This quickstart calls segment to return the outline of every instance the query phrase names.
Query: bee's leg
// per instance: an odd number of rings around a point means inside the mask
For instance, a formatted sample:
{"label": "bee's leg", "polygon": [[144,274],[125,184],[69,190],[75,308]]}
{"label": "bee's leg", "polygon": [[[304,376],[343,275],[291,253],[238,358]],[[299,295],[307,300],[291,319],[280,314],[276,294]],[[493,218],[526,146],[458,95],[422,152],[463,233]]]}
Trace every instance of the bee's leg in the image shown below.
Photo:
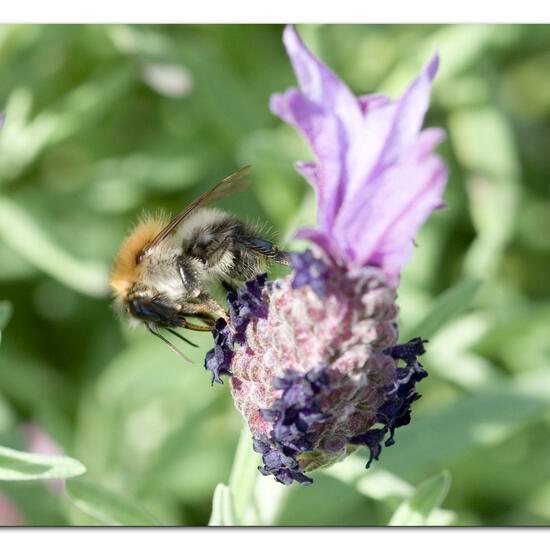
{"label": "bee's leg", "polygon": [[210,332],[214,329],[215,323],[213,323],[211,319],[205,320],[207,319],[202,319],[208,324],[206,325],[198,325],[194,323],[190,322],[185,319],[184,322],[183,327],[187,329],[196,331],[205,332]]}
{"label": "bee's leg", "polygon": [[209,234],[200,236],[194,243],[187,253],[191,256],[201,260],[205,266],[215,266],[223,257],[229,246],[230,240],[226,237],[219,237]]}
{"label": "bee's leg", "polygon": [[217,301],[207,294],[203,292],[203,297],[207,306],[210,310],[210,312],[214,313],[218,318],[222,318],[228,322],[229,322],[229,318],[226,311]]}
{"label": "bee's leg", "polygon": [[229,322],[228,316],[225,310],[210,296],[206,293],[202,292],[198,298],[201,303],[190,303],[186,304],[182,315],[189,315],[196,316],[204,320],[213,327],[216,321],[220,317]]}
{"label": "bee's leg", "polygon": [[277,251],[274,257],[273,258],[274,261],[283,265],[288,266],[290,265],[289,253],[288,252],[277,249]]}
{"label": "bee's leg", "polygon": [[281,251],[276,245],[267,240],[251,236],[243,236],[238,240],[247,247],[276,262],[285,265],[289,265],[289,255],[286,251]]}

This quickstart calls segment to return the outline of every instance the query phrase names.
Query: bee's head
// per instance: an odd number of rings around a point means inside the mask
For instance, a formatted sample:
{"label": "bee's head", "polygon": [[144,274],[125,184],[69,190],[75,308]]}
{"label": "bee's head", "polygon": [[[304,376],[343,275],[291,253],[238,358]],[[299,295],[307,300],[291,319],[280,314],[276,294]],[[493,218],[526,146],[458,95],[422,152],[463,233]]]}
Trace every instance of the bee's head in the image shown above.
{"label": "bee's head", "polygon": [[142,279],[143,275],[143,262],[141,262],[141,256],[144,249],[147,245],[162,229],[166,222],[164,217],[159,216],[144,219],[140,221],[123,243],[118,252],[111,271],[110,283],[116,302],[120,304],[126,301],[136,283]]}
{"label": "bee's head", "polygon": [[182,306],[169,300],[167,297],[157,293],[152,293],[150,289],[138,288],[137,286],[132,288],[124,302],[124,309],[132,318],[143,323],[149,332],[161,340],[177,354],[186,361],[193,362],[185,354],[162,334],[161,335],[160,328],[167,331],[184,342],[194,347],[199,347],[174,329],[180,327],[184,327],[202,331],[206,330],[210,331],[212,327],[201,327],[187,322],[182,312]]}
{"label": "bee's head", "polygon": [[185,319],[181,313],[181,305],[175,303],[165,296],[150,291],[133,289],[129,294],[125,302],[126,308],[129,315],[147,324],[149,323],[156,326],[171,327],[176,327],[185,326]]}

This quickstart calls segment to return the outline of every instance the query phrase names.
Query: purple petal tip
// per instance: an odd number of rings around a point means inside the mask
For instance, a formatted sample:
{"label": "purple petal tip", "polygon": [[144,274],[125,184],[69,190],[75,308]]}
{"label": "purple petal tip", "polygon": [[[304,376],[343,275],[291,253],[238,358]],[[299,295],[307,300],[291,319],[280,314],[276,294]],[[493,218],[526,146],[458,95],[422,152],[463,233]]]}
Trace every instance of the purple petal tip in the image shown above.
{"label": "purple petal tip", "polygon": [[428,79],[433,80],[438,70],[440,61],[439,55],[436,51],[428,63],[425,69],[425,73],[430,78]]}
{"label": "purple petal tip", "polygon": [[290,50],[294,50],[298,48],[305,48],[303,43],[294,26],[289,24],[290,25],[286,25],[283,31],[283,42],[290,55]]}

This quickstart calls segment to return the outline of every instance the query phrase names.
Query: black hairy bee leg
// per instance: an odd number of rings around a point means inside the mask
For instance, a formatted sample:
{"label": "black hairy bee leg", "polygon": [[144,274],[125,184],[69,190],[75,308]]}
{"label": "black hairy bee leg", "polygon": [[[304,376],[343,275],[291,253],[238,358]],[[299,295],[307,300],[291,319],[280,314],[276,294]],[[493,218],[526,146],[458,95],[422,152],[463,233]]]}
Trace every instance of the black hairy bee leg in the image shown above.
{"label": "black hairy bee leg", "polygon": [[289,260],[288,253],[279,249],[276,245],[264,239],[249,236],[247,237],[241,237],[241,242],[251,249],[278,263],[285,265],[289,265]]}
{"label": "black hairy bee leg", "polygon": [[188,252],[188,255],[200,259],[204,264],[209,266],[217,264],[221,260],[227,249],[230,241],[227,237],[223,238],[217,238],[210,235],[201,235],[195,242]]}

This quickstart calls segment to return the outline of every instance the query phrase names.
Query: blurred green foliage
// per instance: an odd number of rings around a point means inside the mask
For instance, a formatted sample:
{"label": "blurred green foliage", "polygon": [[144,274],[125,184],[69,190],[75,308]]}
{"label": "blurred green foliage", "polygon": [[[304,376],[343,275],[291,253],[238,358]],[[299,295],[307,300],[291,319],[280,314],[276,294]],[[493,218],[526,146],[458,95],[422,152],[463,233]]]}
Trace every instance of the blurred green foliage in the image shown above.
{"label": "blurred green foliage", "polygon": [[[202,364],[210,335],[193,336],[200,348],[187,350],[194,364],[186,364],[141,329],[132,331],[112,314],[106,280],[112,258],[134,219],[144,209],[165,208],[174,213],[206,187],[243,164],[253,164],[253,183],[248,192],[224,200],[223,206],[253,220],[266,220],[284,243],[298,226],[314,217],[312,193],[292,168],[293,161],[311,156],[300,137],[268,112],[269,94],[295,84],[288,60],[281,45],[281,26],[0,26],[0,101],[7,121],[0,132],[0,445],[20,450],[40,452],[28,437],[29,425],[46,431],[60,449],[86,466],[86,476],[67,483],[67,491],[56,491],[41,481],[0,482],[0,496],[16,505],[26,524],[161,524],[206,525],[211,517],[214,490],[220,482],[233,486],[243,473],[238,467],[229,478],[242,420],[231,404],[228,387],[212,387]],[[365,472],[365,453],[316,474],[313,487],[280,487],[271,479],[257,478],[255,523],[284,525],[378,525],[392,523],[490,525],[547,524],[550,522],[550,33],[547,25],[353,26],[308,25],[298,29],[311,48],[346,80],[355,92],[400,93],[436,47],[442,55],[427,124],[446,127],[448,139],[440,149],[451,170],[446,195],[447,209],[436,213],[418,236],[414,258],[405,271],[400,289],[401,325],[404,334],[422,326],[431,333],[424,363],[431,376],[421,384],[422,400],[415,404],[412,425],[398,430],[395,446],[384,450],[380,462]],[[226,522],[230,488],[218,486],[211,522]],[[237,498],[237,514],[245,505]],[[250,479],[241,482],[250,491]]]}

